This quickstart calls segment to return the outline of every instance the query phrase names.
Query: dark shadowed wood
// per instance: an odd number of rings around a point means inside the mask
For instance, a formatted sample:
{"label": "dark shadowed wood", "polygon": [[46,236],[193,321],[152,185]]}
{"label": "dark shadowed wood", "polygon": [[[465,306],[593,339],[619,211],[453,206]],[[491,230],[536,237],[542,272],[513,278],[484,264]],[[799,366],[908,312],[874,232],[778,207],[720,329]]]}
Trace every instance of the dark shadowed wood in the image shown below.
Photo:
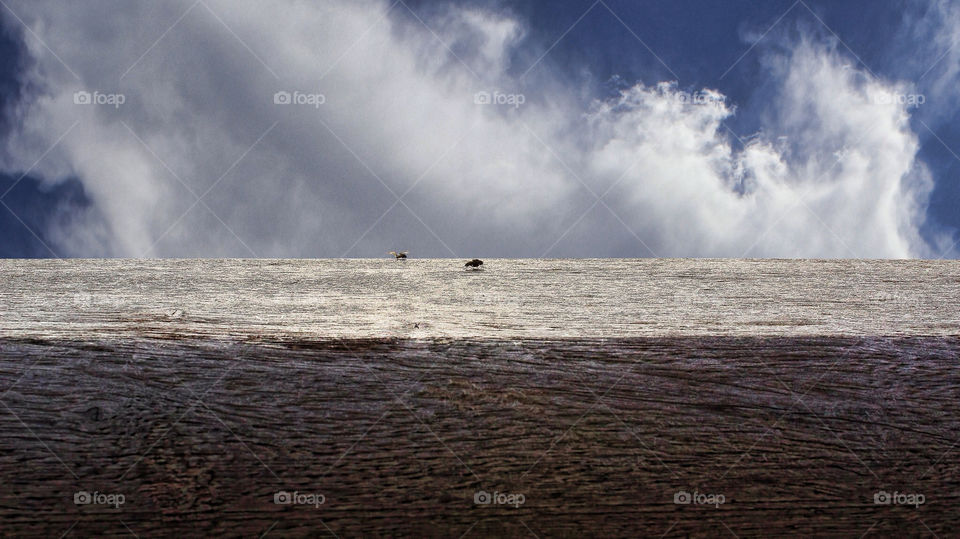
{"label": "dark shadowed wood", "polygon": [[[302,340],[285,339],[201,340],[169,338],[75,340],[7,338],[0,340],[0,529],[8,536],[112,535],[165,536],[409,536],[448,537],[519,536],[560,537],[661,536],[956,536],[960,531],[958,337],[710,337],[550,340],[400,339]],[[118,508],[73,504],[76,491],[124,494],[126,502]],[[474,494],[479,490],[524,494],[522,506],[475,505]],[[918,507],[874,504],[875,492],[923,493],[926,502]],[[324,494],[320,508],[274,504],[277,491]],[[725,496],[720,507],[673,503],[679,490]]]}

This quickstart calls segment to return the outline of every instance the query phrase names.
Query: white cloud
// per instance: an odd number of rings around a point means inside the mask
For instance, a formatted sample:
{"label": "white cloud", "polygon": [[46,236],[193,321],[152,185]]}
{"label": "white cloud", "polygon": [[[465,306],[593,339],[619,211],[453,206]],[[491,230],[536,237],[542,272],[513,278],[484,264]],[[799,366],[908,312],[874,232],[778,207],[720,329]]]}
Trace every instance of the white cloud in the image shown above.
{"label": "white cloud", "polygon": [[[342,256],[378,256],[390,248],[405,248],[427,256],[461,255],[540,256],[562,237],[550,254],[585,256],[649,255],[627,226],[659,256],[836,256],[904,257],[929,254],[918,233],[932,182],[916,156],[917,144],[905,106],[876,103],[905,89],[853,68],[827,44],[800,41],[788,57],[769,57],[769,75],[781,83],[765,127],[740,149],[722,123],[735,111],[718,91],[706,90],[692,103],[672,84],[635,85],[618,98],[583,110],[576,93],[545,74],[526,86],[507,75],[512,48],[523,45],[524,23],[508,15],[453,6],[425,20],[432,32],[398,6],[391,14],[384,1],[274,2],[204,0],[151,49],[152,44],[193,4],[193,0],[156,3],[97,0],[66,4],[49,0],[20,0],[10,5],[81,80],[76,80],[45,47],[26,34],[35,62],[24,78],[42,90],[22,109],[22,130],[7,139],[6,169],[25,170],[78,119],[80,123],[35,169],[51,182],[73,174],[83,181],[103,221],[55,232],[70,254],[141,255],[176,222],[151,253],[166,256],[249,255],[243,243],[260,256]],[[73,104],[73,92],[83,88],[124,94],[128,101],[119,109]],[[324,94],[325,103],[317,107],[273,104],[279,90]],[[481,91],[525,94],[523,106],[476,105],[474,95]],[[353,244],[395,201],[376,175],[398,195],[420,181],[358,244]],[[619,218],[599,204],[578,221],[599,194],[614,185],[604,200]],[[213,184],[207,199],[177,220]]]}

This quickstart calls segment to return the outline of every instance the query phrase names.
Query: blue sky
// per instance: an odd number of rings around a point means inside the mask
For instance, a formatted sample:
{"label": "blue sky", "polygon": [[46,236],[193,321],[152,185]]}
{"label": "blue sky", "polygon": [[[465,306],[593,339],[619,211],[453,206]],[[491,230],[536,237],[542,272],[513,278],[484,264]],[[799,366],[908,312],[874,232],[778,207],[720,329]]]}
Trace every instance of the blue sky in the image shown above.
{"label": "blue sky", "polygon": [[[269,25],[254,3],[211,0],[153,5],[96,0],[78,8],[42,1],[14,1],[2,11],[5,34],[0,46],[0,96],[4,103],[0,256],[380,256],[388,249],[408,249],[421,256],[619,256],[956,257],[960,225],[960,131],[957,126],[960,9],[941,1],[625,1],[370,1],[277,5]],[[323,95],[323,105],[292,110],[266,101],[275,91]],[[70,106],[75,91],[125,95],[121,107]],[[524,96],[522,106],[479,108],[472,100],[477,91]],[[710,103],[674,105],[679,96],[714,95]],[[888,104],[888,99],[921,99],[918,106]]]}

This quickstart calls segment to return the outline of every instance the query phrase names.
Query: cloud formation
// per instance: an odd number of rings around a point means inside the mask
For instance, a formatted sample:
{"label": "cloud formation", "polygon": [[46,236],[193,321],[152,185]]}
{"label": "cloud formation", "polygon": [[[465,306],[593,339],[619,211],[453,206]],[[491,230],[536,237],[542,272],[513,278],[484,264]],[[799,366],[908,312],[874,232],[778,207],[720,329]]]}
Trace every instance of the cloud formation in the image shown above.
{"label": "cloud formation", "polygon": [[[508,13],[451,5],[424,18],[382,0],[281,1],[215,0],[146,3],[97,0],[66,4],[51,0],[16,0],[9,4],[30,30],[7,16],[8,29],[22,34],[32,60],[21,77],[32,90],[15,113],[19,129],[6,138],[2,165],[8,172],[26,171],[43,155],[31,173],[53,183],[73,176],[82,181],[94,205],[53,234],[63,254],[89,256],[381,256],[390,249],[408,249],[420,256],[685,256],[907,257],[933,254],[919,234],[933,181],[917,157],[918,140],[910,127],[909,86],[879,79],[854,64],[830,42],[800,39],[785,53],[763,52],[772,89],[762,130],[740,140],[724,124],[737,110],[717,89],[688,90],[671,81],[640,81],[612,99],[596,99],[584,107],[580,89],[561,83],[545,62],[520,79],[510,63],[519,47],[547,50],[524,39],[527,24]],[[125,96],[122,106],[76,104],[76,91]]]}

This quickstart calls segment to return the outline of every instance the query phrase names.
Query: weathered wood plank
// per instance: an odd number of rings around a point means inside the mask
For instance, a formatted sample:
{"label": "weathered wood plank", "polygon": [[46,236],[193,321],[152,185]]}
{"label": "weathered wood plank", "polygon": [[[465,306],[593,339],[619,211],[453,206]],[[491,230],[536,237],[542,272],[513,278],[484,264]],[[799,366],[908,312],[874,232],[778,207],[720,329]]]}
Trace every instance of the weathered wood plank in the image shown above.
{"label": "weathered wood plank", "polygon": [[[955,536],[960,530],[958,447],[960,433],[958,356],[960,337],[662,337],[635,339],[395,339],[301,340],[277,338],[230,340],[167,338],[74,340],[6,338],[0,342],[0,524],[4,536],[134,534],[140,537],[182,535],[373,536],[724,536],[816,535],[821,536]],[[118,508],[73,503],[76,491],[123,494],[126,502]],[[525,495],[519,507],[474,504],[474,494],[480,490]],[[324,494],[320,507],[274,504],[277,491]],[[920,507],[874,504],[877,491],[924,494]],[[720,507],[673,503],[679,490],[725,496]]]}
{"label": "weathered wood plank", "polygon": [[249,337],[314,339],[319,338],[604,338],[733,335],[737,336],[872,335],[960,335],[960,264],[953,261],[767,260],[487,260],[482,271],[465,271],[462,260],[164,260],[0,261],[0,337],[81,340],[178,336],[216,339]]}

